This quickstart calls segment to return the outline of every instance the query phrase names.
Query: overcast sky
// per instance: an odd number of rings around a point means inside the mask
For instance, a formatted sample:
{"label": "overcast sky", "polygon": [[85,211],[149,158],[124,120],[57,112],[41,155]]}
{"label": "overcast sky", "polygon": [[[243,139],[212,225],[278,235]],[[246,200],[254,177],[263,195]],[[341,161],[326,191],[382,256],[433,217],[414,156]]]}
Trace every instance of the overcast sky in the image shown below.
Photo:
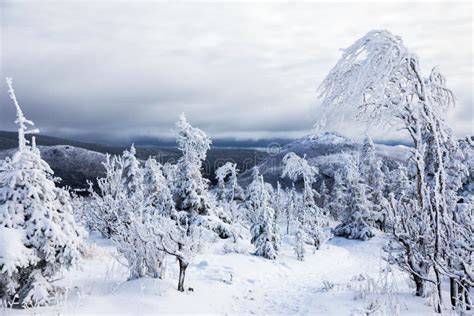
{"label": "overcast sky", "polygon": [[[98,133],[103,138],[125,139],[137,136],[167,137],[179,114],[185,112],[189,120],[215,138],[234,137],[242,139],[298,137],[309,133],[318,115],[317,87],[340,56],[340,48],[346,47],[372,29],[386,29],[403,37],[405,44],[418,54],[425,72],[437,64],[444,73],[458,100],[457,106],[448,116],[455,133],[461,137],[473,133],[473,19],[471,3],[442,2],[406,3],[349,3],[331,2],[239,3],[189,2],[169,3],[100,1],[62,2],[8,1],[0,0],[0,75],[13,77],[17,95],[27,117],[33,120],[43,133],[58,136],[89,137]],[[0,130],[13,130],[14,113],[3,78],[0,87]],[[330,124],[329,128],[350,136],[364,134],[363,128],[348,120],[342,124]],[[393,131],[371,131],[371,135],[377,139],[402,137]]]}

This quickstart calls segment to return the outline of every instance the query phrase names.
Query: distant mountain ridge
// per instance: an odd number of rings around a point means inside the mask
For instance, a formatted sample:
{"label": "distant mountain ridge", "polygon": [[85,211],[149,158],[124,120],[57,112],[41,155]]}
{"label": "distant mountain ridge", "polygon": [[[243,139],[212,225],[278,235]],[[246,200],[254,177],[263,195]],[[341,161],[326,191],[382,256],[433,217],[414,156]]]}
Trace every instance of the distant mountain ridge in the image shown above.
{"label": "distant mountain ridge", "polygon": [[[105,159],[105,154],[120,155],[129,147],[122,147],[80,142],[38,134],[35,139],[44,160],[49,163],[56,175],[62,179],[61,185],[76,188],[87,188],[86,180],[94,180],[104,174],[102,163]],[[268,155],[266,152],[254,149],[238,148],[221,148],[211,147],[206,160],[203,165],[203,175],[213,182],[215,169],[228,161],[235,162],[240,170],[244,171],[264,161]],[[137,157],[142,160],[152,157],[162,163],[175,163],[182,154],[177,148],[167,147],[147,146],[149,147],[137,147]],[[16,150],[18,143],[16,132],[0,132],[0,160],[12,155]],[[26,136],[30,138],[31,134]]]}
{"label": "distant mountain ridge", "polygon": [[[344,164],[344,154],[357,154],[362,144],[355,141],[338,133],[332,132],[325,132],[319,135],[308,135],[284,146],[276,152],[270,154],[268,158],[259,166],[260,171],[264,176],[265,180],[275,186],[278,181],[284,186],[290,185],[291,181],[285,178],[281,178],[283,167],[282,161],[284,156],[288,153],[293,152],[302,157],[306,157],[310,164],[316,166],[319,170],[318,183],[325,179],[331,187],[334,172]],[[402,145],[391,146],[380,144],[375,144],[377,154],[384,162],[388,166],[392,168],[396,167],[398,163],[406,163],[412,152],[412,148]],[[241,175],[240,179],[245,184],[251,182],[251,172],[247,171]]]}

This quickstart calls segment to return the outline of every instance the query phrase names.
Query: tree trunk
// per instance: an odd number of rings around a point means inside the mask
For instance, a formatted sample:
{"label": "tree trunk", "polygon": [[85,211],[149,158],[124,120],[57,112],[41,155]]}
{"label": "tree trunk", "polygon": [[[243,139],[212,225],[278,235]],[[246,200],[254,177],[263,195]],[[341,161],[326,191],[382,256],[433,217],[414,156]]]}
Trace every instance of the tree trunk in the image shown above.
{"label": "tree trunk", "polygon": [[415,296],[423,297],[424,295],[425,290],[424,287],[424,280],[417,275],[413,275],[414,280],[416,288]]}
{"label": "tree trunk", "polygon": [[178,291],[184,292],[184,288],[185,272],[188,265],[187,263],[180,259],[178,259],[179,263],[180,272],[179,273],[178,287]]}
{"label": "tree trunk", "polygon": [[440,273],[436,267],[434,267],[434,269],[436,280],[436,285],[438,300],[436,303],[435,310],[436,313],[442,313],[442,303],[443,305],[441,282],[441,278]]}
{"label": "tree trunk", "polygon": [[450,280],[450,298],[452,307],[456,307],[457,303],[458,295],[458,285],[455,279],[451,277]]}
{"label": "tree trunk", "polygon": [[465,299],[466,310],[468,310],[468,311],[472,309],[472,304],[470,294],[470,287],[466,284],[464,284],[464,287],[463,287]]}

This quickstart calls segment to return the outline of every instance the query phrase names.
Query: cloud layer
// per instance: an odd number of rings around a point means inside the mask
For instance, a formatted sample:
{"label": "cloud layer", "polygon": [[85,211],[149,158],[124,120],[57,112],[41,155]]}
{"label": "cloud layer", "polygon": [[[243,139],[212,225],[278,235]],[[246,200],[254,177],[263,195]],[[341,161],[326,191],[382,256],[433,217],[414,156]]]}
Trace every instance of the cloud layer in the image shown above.
{"label": "cloud layer", "polygon": [[[27,114],[45,133],[62,136],[100,135],[104,138],[127,138],[133,136],[148,136],[167,137],[180,112],[185,112],[191,121],[216,137],[259,138],[300,136],[308,133],[318,116],[317,86],[340,56],[340,48],[346,47],[372,29],[387,29],[402,36],[406,44],[420,55],[424,71],[439,64],[458,100],[458,105],[449,115],[449,120],[458,136],[473,134],[473,98],[472,3],[452,3],[391,4],[383,3],[226,3],[114,2],[6,2],[0,3],[0,75],[14,77],[17,95]],[[13,129],[14,114],[3,81],[0,85],[0,129]],[[330,127],[347,135],[361,134],[365,130],[350,120],[343,124],[337,123]],[[394,131],[387,132],[371,131],[375,138],[392,138],[403,137]]]}

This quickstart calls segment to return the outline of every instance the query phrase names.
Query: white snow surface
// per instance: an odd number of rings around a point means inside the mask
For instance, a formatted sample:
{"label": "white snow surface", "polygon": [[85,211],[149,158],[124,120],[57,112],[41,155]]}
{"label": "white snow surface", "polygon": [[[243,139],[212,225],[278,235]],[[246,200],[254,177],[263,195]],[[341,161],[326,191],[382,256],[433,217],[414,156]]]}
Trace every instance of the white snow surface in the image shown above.
{"label": "white snow surface", "polygon": [[[333,238],[319,250],[314,252],[309,248],[304,262],[297,261],[293,251],[291,236],[284,237],[281,253],[275,261],[252,255],[253,248],[247,241],[237,244],[218,242],[214,243],[195,258],[187,273],[185,286],[194,288],[183,293],[176,290],[178,272],[176,263],[170,257],[165,279],[144,278],[127,282],[128,270],[116,260],[117,252],[111,243],[92,234],[90,238],[91,247],[81,269],[67,272],[60,282],[68,288],[66,297],[58,305],[24,310],[0,309],[1,315],[91,315],[95,314],[124,315],[168,314],[252,314],[309,315],[360,315],[356,309],[367,306],[367,300],[357,298],[359,288],[364,288],[364,281],[354,281],[353,278],[362,274],[377,278],[381,267],[386,267],[381,258],[381,246],[385,241],[385,237],[379,235],[368,241],[357,241],[340,238]],[[401,315],[431,315],[432,307],[427,305],[427,298],[414,298],[403,274],[397,271],[395,280]],[[224,253],[223,248],[236,248],[239,253]],[[324,284],[332,284],[331,290]]]}

